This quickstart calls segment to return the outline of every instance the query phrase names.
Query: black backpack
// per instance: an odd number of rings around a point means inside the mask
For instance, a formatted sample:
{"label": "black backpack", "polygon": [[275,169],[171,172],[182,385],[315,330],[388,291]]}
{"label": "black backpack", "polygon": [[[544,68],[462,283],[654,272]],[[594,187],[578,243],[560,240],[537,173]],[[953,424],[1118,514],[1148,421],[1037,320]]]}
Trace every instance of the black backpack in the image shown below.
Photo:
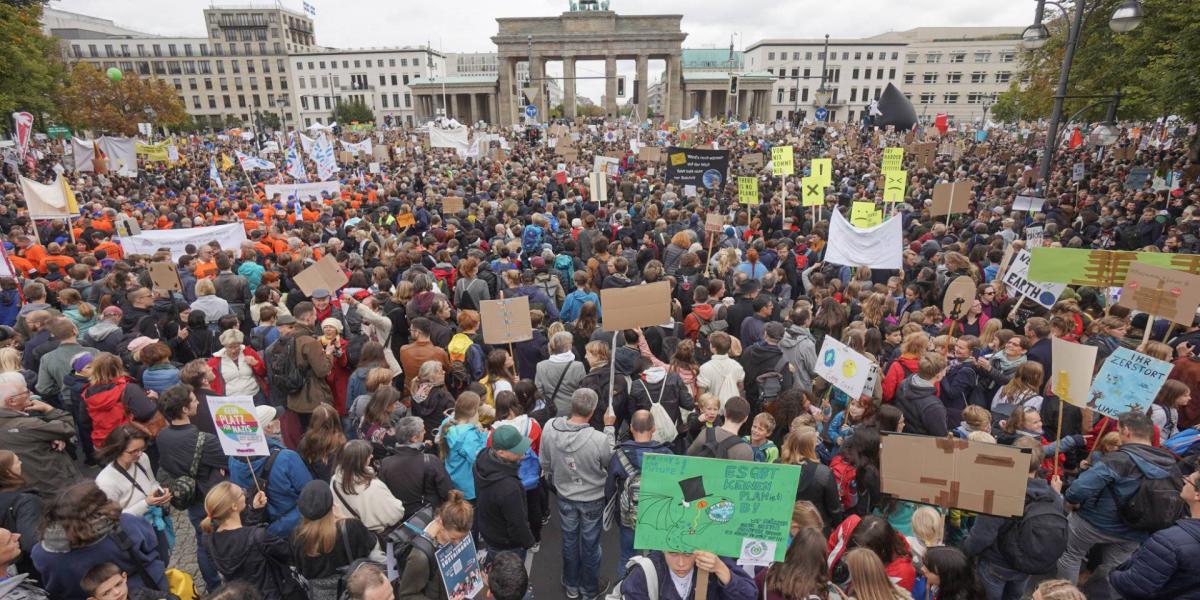
{"label": "black backpack", "polygon": [[709,458],[728,459],[730,450],[739,444],[745,443],[740,436],[734,435],[718,442],[715,427],[707,427],[705,430],[705,439],[704,443],[693,456],[705,458]]}
{"label": "black backpack", "polygon": [[1011,519],[999,537],[999,549],[1013,568],[1022,573],[1035,574],[1042,573],[1055,564],[1066,549],[1068,537],[1068,521],[1066,516],[1051,498],[1032,502],[1026,505],[1023,515],[1019,518]]}
{"label": "black backpack", "polygon": [[[1180,495],[1183,485],[1183,477],[1177,464],[1170,467],[1165,477],[1153,479],[1147,477],[1134,459],[1134,467],[1139,480],[1138,489],[1123,502],[1118,501],[1118,512],[1123,523],[1132,529],[1149,532],[1155,532],[1173,525],[1181,518],[1187,514],[1187,507]],[[1127,454],[1132,458],[1132,453],[1122,449]]]}
{"label": "black backpack", "polygon": [[255,327],[251,332],[248,339],[248,343],[251,348],[257,352],[261,353],[265,351],[267,345],[266,341],[267,337],[267,329],[260,327]]}
{"label": "black backpack", "polygon": [[296,339],[292,336],[285,336],[278,339],[269,349],[266,359],[268,370],[268,379],[269,385],[283,391],[288,395],[298,393],[303,389],[307,381],[307,377],[303,369],[299,366],[296,348]]}
{"label": "black backpack", "polygon": [[788,387],[785,382],[792,367],[786,357],[781,357],[772,370],[760,374],[755,379],[758,386],[758,401],[760,406],[775,400]]}

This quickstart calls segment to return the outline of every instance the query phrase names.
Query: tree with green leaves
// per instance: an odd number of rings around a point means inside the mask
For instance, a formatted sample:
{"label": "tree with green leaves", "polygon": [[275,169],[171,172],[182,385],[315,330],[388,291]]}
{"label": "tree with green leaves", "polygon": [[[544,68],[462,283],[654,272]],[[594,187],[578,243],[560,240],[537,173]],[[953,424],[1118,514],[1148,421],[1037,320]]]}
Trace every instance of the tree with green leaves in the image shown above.
{"label": "tree with green leaves", "polygon": [[375,117],[372,111],[364,102],[358,101],[339,101],[335,107],[333,113],[333,120],[340,124],[347,125],[353,122],[364,123],[375,123]]}
{"label": "tree with green leaves", "polygon": [[138,122],[147,122],[146,107],[154,111],[154,125],[172,127],[185,123],[188,116],[175,90],[163,80],[138,77],[127,72],[119,81],[113,81],[93,65],[86,63],[77,63],[72,67],[68,84],[62,91],[59,98],[62,114],[66,122],[76,127],[125,135],[136,135]]}
{"label": "tree with green leaves", "polygon": [[15,111],[27,111],[38,117],[54,113],[56,109],[55,99],[60,88],[63,70],[56,41],[42,33],[40,22],[42,8],[40,2],[0,2],[0,66],[0,114],[8,115]]}

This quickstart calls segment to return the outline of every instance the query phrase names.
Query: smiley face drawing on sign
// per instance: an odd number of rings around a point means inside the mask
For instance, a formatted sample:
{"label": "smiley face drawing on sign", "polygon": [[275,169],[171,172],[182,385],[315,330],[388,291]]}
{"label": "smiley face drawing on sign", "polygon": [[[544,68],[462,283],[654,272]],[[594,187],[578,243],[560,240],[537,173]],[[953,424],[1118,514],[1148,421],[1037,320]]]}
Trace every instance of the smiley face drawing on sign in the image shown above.
{"label": "smiley face drawing on sign", "polygon": [[847,378],[853,378],[857,372],[857,365],[854,359],[848,359],[844,361],[842,367],[843,375]]}

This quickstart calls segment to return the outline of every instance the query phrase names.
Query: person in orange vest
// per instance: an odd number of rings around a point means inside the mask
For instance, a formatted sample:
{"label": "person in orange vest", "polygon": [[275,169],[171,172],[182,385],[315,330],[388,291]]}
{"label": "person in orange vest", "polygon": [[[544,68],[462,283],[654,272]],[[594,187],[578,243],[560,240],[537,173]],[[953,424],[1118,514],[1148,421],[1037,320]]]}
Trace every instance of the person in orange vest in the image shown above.
{"label": "person in orange vest", "polygon": [[47,247],[48,255],[43,260],[43,266],[48,269],[49,264],[56,264],[59,268],[59,272],[65,273],[69,267],[75,263],[75,260],[69,256],[64,256],[61,244],[51,242]]}
{"label": "person in orange vest", "polygon": [[217,266],[213,256],[213,251],[211,247],[207,245],[203,245],[197,251],[197,259],[195,263],[194,274],[197,279],[215,278],[218,272]]}
{"label": "person in orange vest", "polygon": [[96,243],[96,250],[104,250],[108,256],[116,260],[120,260],[124,258],[123,246],[112,241],[110,235],[104,232],[97,232],[93,237]]}
{"label": "person in orange vest", "polygon": [[17,249],[16,256],[22,257],[30,263],[39,274],[45,274],[44,261],[47,255],[46,249],[32,238],[23,234],[15,237],[13,241]]}

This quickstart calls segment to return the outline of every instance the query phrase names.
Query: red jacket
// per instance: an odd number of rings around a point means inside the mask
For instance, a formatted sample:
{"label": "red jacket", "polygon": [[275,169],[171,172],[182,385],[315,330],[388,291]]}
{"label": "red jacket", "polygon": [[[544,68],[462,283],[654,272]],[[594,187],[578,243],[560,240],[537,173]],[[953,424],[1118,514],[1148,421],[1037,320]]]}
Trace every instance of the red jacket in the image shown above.
{"label": "red jacket", "polygon": [[693,341],[697,341],[700,335],[699,330],[703,322],[710,322],[716,317],[716,312],[711,304],[704,303],[692,305],[692,310],[683,321],[683,329],[685,337]]}
{"label": "red jacket", "polygon": [[919,364],[919,357],[913,357],[903,354],[890,365],[884,378],[882,385],[882,401],[885,403],[891,403],[901,382],[906,378],[908,374],[917,372]]}
{"label": "red jacket", "polygon": [[[885,570],[889,578],[907,591],[911,592],[915,583],[916,572],[912,562],[907,540],[896,531],[897,545],[903,545],[904,552],[885,565]],[[862,520],[858,515],[850,515],[831,534],[827,542],[828,552],[828,564],[832,568],[850,547],[852,537],[855,529]]]}
{"label": "red jacket", "polygon": [[103,446],[106,437],[115,429],[132,420],[130,413],[123,399],[126,386],[132,379],[124,377],[111,384],[89,385],[85,386],[82,393],[92,425],[91,439],[96,448]]}
{"label": "red jacket", "polygon": [[[247,345],[242,345],[242,357],[252,357],[257,361],[251,368],[261,391],[264,396],[268,393],[266,367],[262,358],[257,352]],[[217,397],[224,395],[225,385],[221,371],[221,362],[224,352],[223,348],[218,354],[208,358],[207,363],[213,371],[215,378],[211,385],[211,389]]]}

